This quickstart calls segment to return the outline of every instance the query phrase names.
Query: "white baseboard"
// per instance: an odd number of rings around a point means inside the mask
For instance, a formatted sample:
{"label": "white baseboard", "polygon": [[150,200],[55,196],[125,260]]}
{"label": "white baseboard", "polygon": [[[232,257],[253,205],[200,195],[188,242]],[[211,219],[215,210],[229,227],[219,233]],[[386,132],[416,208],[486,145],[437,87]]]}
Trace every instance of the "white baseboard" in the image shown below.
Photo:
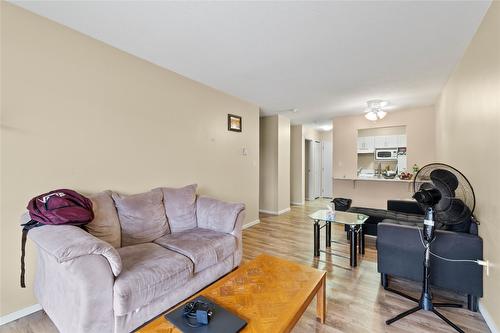
{"label": "white baseboard", "polygon": [[485,321],[491,332],[492,333],[500,333],[500,331],[493,320],[493,319],[487,310],[483,305],[482,302],[479,302],[479,310],[483,317]]}
{"label": "white baseboard", "polygon": [[291,202],[292,205],[304,205],[304,201],[300,202]]}
{"label": "white baseboard", "polygon": [[39,304],[35,304],[33,305],[14,312],[8,314],[1,317],[0,318],[0,326],[8,323],[31,314],[40,310],[42,310],[42,306]]}
{"label": "white baseboard", "polygon": [[256,220],[249,222],[243,225],[242,229],[246,229],[251,227],[255,225],[260,223],[260,221],[261,220],[257,219]]}
{"label": "white baseboard", "polygon": [[258,211],[261,213],[263,213],[273,215],[280,215],[284,213],[288,212],[292,209],[289,207],[282,210],[278,211],[261,210]]}
{"label": "white baseboard", "polygon": [[291,211],[291,209],[292,208],[288,207],[284,209],[280,211],[279,211],[277,215],[280,215],[285,213]]}

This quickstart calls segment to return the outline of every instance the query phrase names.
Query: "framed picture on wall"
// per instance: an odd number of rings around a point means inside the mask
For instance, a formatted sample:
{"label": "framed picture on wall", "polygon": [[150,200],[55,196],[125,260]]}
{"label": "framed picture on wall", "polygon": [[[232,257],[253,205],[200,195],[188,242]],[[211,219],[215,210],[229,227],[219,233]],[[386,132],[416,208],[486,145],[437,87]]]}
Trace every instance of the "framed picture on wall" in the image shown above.
{"label": "framed picture on wall", "polygon": [[242,117],[240,116],[235,115],[231,114],[228,114],[228,129],[229,131],[242,132]]}

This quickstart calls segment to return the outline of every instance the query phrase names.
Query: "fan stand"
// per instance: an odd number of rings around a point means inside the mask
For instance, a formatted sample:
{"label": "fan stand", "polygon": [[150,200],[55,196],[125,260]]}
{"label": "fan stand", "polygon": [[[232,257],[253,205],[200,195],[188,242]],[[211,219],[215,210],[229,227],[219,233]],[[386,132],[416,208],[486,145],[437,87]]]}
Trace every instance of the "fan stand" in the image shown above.
{"label": "fan stand", "polygon": [[448,303],[433,303],[431,294],[429,281],[430,277],[430,242],[425,241],[425,252],[423,281],[422,292],[420,299],[417,299],[401,292],[387,287],[386,289],[419,304],[417,306],[399,314],[393,318],[386,321],[386,324],[389,325],[411,314],[420,310],[431,311],[458,332],[465,333],[462,329],[448,319],[442,314],[435,309],[442,307],[461,308],[462,304]]}

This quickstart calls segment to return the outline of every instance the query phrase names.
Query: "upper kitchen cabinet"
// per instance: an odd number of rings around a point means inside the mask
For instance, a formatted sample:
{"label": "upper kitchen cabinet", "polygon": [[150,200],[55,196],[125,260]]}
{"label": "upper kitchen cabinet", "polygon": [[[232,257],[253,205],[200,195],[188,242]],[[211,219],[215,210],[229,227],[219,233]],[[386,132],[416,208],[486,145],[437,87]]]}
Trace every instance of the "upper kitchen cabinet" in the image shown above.
{"label": "upper kitchen cabinet", "polygon": [[357,152],[360,153],[373,153],[375,148],[374,137],[372,136],[365,136],[363,137],[358,137],[357,146]]}
{"label": "upper kitchen cabinet", "polygon": [[397,138],[397,147],[407,147],[407,138],[405,134],[401,135],[398,135]]}
{"label": "upper kitchen cabinet", "polygon": [[375,148],[397,148],[398,146],[398,139],[400,135],[385,135],[383,136],[375,136],[374,142],[375,146]]}

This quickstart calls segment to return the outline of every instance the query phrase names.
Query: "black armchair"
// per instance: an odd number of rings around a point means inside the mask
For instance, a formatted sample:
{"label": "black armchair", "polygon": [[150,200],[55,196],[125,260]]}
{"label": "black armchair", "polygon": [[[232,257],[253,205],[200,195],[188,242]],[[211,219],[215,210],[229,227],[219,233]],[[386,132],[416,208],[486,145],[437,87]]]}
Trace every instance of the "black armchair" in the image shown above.
{"label": "black armchair", "polygon": [[[424,250],[417,225],[395,220],[387,219],[377,225],[378,236],[376,243],[378,254],[378,271],[381,275],[381,282],[384,288],[388,288],[388,276],[400,277],[415,281],[422,281],[423,275],[422,263],[424,259]],[[453,262],[431,257],[431,285],[463,294],[468,295],[468,309],[474,311],[478,311],[478,298],[483,297],[483,270],[481,266],[471,262]],[[435,230],[436,237],[431,246],[431,251],[440,256],[452,259],[468,259],[475,260],[483,258],[483,246],[482,239],[477,234],[477,224],[472,222],[469,232],[459,232],[444,230]],[[405,210],[399,205],[399,209]]]}

